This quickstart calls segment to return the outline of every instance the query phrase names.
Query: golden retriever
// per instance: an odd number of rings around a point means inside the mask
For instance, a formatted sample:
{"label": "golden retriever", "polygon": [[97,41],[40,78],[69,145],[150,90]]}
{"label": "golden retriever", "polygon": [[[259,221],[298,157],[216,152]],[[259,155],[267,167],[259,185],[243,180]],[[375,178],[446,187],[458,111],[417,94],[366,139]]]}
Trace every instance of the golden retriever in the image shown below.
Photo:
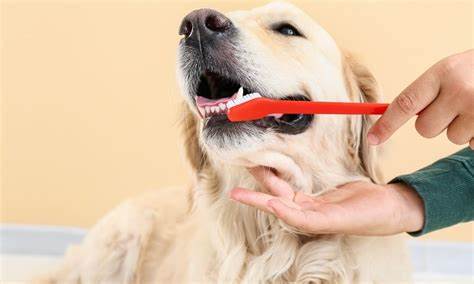
{"label": "golden retriever", "polygon": [[230,200],[228,191],[237,186],[261,190],[246,168],[258,166],[269,167],[300,191],[316,195],[350,181],[371,179],[377,181],[374,150],[368,147],[364,137],[371,120],[363,116],[309,115],[276,115],[252,122],[230,123],[224,113],[226,100],[254,92],[276,99],[289,99],[370,102],[378,100],[380,92],[375,80],[368,70],[341,51],[329,34],[301,10],[287,3],[273,3],[248,11],[237,11],[224,15],[214,10],[204,9],[193,11],[184,18],[180,30],[183,37],[179,44],[178,79],[184,97],[183,130],[186,154],[192,168],[194,183],[188,197],[173,189],[156,191],[126,202],[109,213],[91,230],[81,245],[70,249],[60,267],[46,278],[53,282],[108,283],[235,283],[293,282],[302,283],[397,283],[410,281],[410,272],[404,245],[398,237],[359,237],[339,235],[307,235],[281,222],[273,216]]}

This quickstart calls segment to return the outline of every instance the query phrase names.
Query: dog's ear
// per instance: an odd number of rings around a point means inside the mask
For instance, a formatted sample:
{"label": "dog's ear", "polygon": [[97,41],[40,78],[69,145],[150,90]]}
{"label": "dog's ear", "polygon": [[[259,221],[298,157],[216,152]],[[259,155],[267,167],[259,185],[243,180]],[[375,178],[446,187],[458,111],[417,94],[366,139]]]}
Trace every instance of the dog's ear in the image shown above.
{"label": "dog's ear", "polygon": [[[349,153],[356,161],[354,164],[366,175],[376,182],[381,181],[381,175],[375,160],[376,151],[374,147],[369,147],[367,139],[367,134],[368,130],[375,120],[374,116],[350,116],[349,142]],[[374,102],[379,101],[381,94],[380,88],[375,78],[368,69],[357,61],[349,54],[345,54],[343,61],[343,69],[346,82],[346,86],[352,101],[359,102]]]}
{"label": "dog's ear", "polygon": [[183,101],[182,108],[182,116],[181,120],[182,132],[186,158],[189,162],[192,169],[195,173],[199,173],[206,167],[208,163],[208,159],[199,142],[198,121],[196,117],[192,112],[187,104]]}

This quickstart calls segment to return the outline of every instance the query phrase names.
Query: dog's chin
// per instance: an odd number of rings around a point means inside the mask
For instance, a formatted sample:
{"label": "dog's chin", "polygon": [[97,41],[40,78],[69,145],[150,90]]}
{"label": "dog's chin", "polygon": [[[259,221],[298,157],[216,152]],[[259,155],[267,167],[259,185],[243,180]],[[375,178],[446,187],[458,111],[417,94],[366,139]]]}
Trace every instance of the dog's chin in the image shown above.
{"label": "dog's chin", "polygon": [[[303,188],[308,185],[310,181],[305,178],[299,165],[297,165],[291,153],[282,148],[282,141],[276,132],[272,132],[257,128],[251,123],[241,123],[237,127],[224,125],[219,124],[219,127],[213,128],[203,128],[201,135],[201,142],[212,161],[216,162],[216,166],[225,165],[249,168],[260,166],[271,168],[282,177],[287,178],[297,188]],[[218,123],[213,121],[207,123]]]}
{"label": "dog's chin", "polygon": [[227,163],[242,165],[242,158],[264,147],[266,141],[271,134],[270,131],[256,125],[250,122],[228,123],[226,116],[214,116],[204,121],[201,134],[201,140],[203,145],[207,151],[209,156]]}

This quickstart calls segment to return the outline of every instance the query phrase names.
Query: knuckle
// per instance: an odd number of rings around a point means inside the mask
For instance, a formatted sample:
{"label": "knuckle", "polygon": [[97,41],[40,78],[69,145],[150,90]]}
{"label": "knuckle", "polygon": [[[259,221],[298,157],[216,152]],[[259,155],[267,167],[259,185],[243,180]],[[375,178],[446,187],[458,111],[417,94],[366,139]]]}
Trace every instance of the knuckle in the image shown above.
{"label": "knuckle", "polygon": [[452,90],[455,92],[452,95],[456,96],[470,94],[474,94],[474,82],[473,77],[471,72],[465,72],[466,62],[463,58],[463,54],[457,54],[446,58],[440,61],[440,71],[441,77],[447,78],[447,88]]}
{"label": "knuckle", "polygon": [[452,55],[454,56],[449,56],[443,59],[439,62],[442,72],[447,73],[451,72],[456,69],[457,66],[459,61],[456,55]]}
{"label": "knuckle", "polygon": [[464,81],[466,80],[459,80],[461,81],[457,83],[460,85],[460,91],[462,95],[466,95],[467,98],[471,98],[474,97],[474,82]]}
{"label": "knuckle", "polygon": [[446,75],[450,73],[458,71],[458,70],[460,66],[461,65],[465,64],[465,58],[463,54],[455,54],[444,58],[440,60],[438,64],[440,68],[440,71],[442,75]]}
{"label": "knuckle", "polygon": [[408,115],[412,115],[416,113],[417,109],[417,102],[415,93],[411,92],[403,92],[396,98],[395,102],[398,107],[404,114]]}

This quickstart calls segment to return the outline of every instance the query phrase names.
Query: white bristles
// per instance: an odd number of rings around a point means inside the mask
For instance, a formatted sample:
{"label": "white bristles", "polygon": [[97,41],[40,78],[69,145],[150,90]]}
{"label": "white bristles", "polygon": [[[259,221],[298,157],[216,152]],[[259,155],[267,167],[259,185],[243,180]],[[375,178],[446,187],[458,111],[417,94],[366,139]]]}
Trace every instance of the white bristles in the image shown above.
{"label": "white bristles", "polygon": [[227,109],[229,109],[234,106],[242,104],[254,99],[259,98],[261,98],[261,95],[258,93],[250,93],[252,94],[248,94],[239,98],[237,98],[227,102]]}
{"label": "white bristles", "polygon": [[237,99],[239,99],[243,97],[244,90],[242,86],[241,86],[235,95]]}

